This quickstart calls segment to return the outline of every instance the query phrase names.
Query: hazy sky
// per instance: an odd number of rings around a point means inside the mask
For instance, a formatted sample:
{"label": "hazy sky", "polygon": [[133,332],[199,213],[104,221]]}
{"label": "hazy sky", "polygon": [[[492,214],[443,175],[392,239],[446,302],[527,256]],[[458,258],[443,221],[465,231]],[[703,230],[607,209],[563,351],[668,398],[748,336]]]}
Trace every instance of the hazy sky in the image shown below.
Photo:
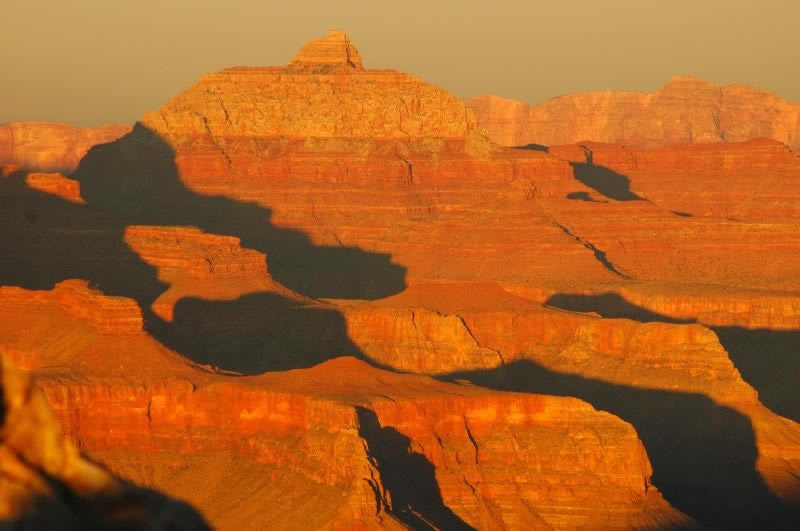
{"label": "hazy sky", "polygon": [[0,0],[0,122],[29,119],[63,121],[81,125],[134,121],[146,111],[156,109],[204,73],[235,65],[280,65],[288,62],[306,40],[324,35],[334,26],[348,33],[360,51],[366,68],[393,68],[415,74],[464,98],[488,92],[533,103],[566,93],[607,89],[656,90],[673,74],[696,75],[721,84],[746,83],[775,92],[790,101],[800,102],[800,0],[553,0],[549,1],[469,0],[317,0],[265,1],[235,0]]}

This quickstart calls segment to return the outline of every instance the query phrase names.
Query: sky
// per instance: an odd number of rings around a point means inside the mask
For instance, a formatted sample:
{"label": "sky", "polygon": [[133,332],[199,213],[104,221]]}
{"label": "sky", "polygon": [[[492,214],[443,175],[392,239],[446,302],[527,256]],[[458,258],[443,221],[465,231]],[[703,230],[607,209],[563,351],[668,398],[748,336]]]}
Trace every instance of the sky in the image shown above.
{"label": "sky", "polygon": [[390,68],[412,73],[463,98],[490,93],[534,104],[567,93],[603,90],[655,91],[673,75],[693,75],[721,84],[744,83],[768,90],[792,102],[800,102],[800,0],[458,0],[369,0],[223,0],[0,0],[0,122],[24,120],[59,121],[86,126],[112,122],[131,123],[150,110],[155,110],[207,72],[237,65],[263,66],[287,64],[307,40],[323,36],[334,27],[346,32],[359,50],[366,68]]}

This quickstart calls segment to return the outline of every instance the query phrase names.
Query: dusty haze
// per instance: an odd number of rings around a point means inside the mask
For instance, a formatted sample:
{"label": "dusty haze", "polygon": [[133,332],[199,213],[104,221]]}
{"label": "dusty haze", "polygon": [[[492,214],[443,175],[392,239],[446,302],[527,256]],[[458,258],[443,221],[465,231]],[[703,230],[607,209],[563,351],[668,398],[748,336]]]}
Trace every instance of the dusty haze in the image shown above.
{"label": "dusty haze", "polygon": [[119,0],[112,3],[102,0],[3,0],[0,15],[5,22],[0,38],[0,122],[22,120],[56,120],[81,125],[132,121],[159,105],[205,73],[233,65],[275,65],[287,63],[302,43],[335,27],[345,30],[366,54],[363,58],[366,68],[389,67],[415,74],[464,98],[491,93],[532,103],[567,93],[595,90],[656,90],[673,74],[695,75],[720,84],[745,83],[772,91],[791,101],[800,101],[800,50],[796,30],[800,7],[797,0],[674,2],[630,0],[539,2],[454,2],[408,1],[400,2],[340,2],[297,0],[291,2],[175,0]]}

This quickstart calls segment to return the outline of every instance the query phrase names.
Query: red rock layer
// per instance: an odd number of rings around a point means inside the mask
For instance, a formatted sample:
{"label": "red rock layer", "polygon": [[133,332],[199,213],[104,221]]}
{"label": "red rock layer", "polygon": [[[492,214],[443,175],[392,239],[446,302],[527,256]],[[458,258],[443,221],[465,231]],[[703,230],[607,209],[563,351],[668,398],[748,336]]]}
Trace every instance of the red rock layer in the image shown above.
{"label": "red rock layer", "polygon": [[[453,372],[480,384],[505,389],[536,391],[579,396],[634,424],[655,464],[655,476],[673,503],[711,523],[722,516],[691,502],[693,495],[708,496],[723,505],[752,496],[780,511],[773,493],[790,505],[796,503],[800,490],[796,475],[800,467],[800,424],[774,414],[759,401],[757,392],[744,381],[714,332],[700,325],[579,317],[571,313],[546,311],[537,305],[490,286],[446,285],[417,286],[398,296],[366,305],[353,305],[343,308],[350,336],[366,355],[383,364],[406,370],[434,373]],[[728,508],[740,518],[757,522],[765,515],[757,504],[749,508],[733,504]],[[792,400],[788,387],[783,395],[776,395],[776,389],[768,389],[770,402],[777,396],[785,407]],[[695,450],[707,440],[714,440],[714,453]],[[591,306],[604,315],[613,315],[601,302]],[[684,408],[694,411],[695,418],[686,418]],[[715,462],[729,467],[720,475]],[[743,367],[748,377],[753,376],[752,367]],[[674,435],[667,440],[662,438],[666,432]],[[762,480],[772,489],[764,490]],[[720,422],[729,423],[723,430]]]}
{"label": "red rock layer", "polygon": [[265,254],[241,247],[239,238],[207,234],[193,227],[133,226],[126,227],[123,240],[144,262],[157,268],[159,281],[169,283],[169,288],[151,304],[155,313],[167,321],[173,321],[175,303],[185,297],[199,297],[218,300],[232,300],[249,293],[264,291],[270,291],[293,297],[298,296],[274,282],[268,275]]}
{"label": "red rock layer", "polygon": [[[498,526],[515,528],[535,522],[563,528],[589,523],[593,515],[613,524],[680,521],[684,518],[668,507],[646,479],[650,467],[633,430],[612,416],[598,413],[579,401],[552,397],[493,393],[407,376],[398,381],[391,374],[371,370],[361,363],[336,360],[296,375],[277,373],[271,378],[249,383],[216,383],[191,391],[191,386],[168,385],[137,391],[115,386],[113,396],[90,385],[68,387],[57,381],[45,388],[56,405],[86,403],[69,421],[74,435],[86,449],[100,456],[123,453],[208,455],[223,452],[245,461],[269,466],[276,481],[286,474],[322,494],[331,489],[340,495],[316,503],[334,505],[321,513],[340,521],[357,521],[374,526],[376,514],[404,520],[404,505],[430,519],[480,525],[482,518]],[[295,505],[273,511],[248,525],[255,528],[279,522],[308,526]],[[538,481],[519,479],[511,484],[503,470],[512,460],[519,469],[538,470]],[[128,413],[125,425],[108,418],[106,411],[90,409],[99,398]],[[335,378],[346,386],[344,396],[329,386],[320,395],[319,387],[293,384],[299,380],[316,382]],[[213,504],[203,505],[210,514],[217,513],[227,528],[238,517]],[[441,496],[438,507],[428,505],[432,500],[415,500],[414,490]],[[600,511],[591,500],[601,495],[610,508]],[[180,492],[193,502],[204,493]],[[516,442],[512,448],[502,442],[513,434]],[[371,389],[363,383],[372,380],[382,384]],[[169,482],[158,485],[170,492]],[[534,477],[520,471],[520,477]]]}
{"label": "red rock layer", "polygon": [[298,55],[293,60],[290,65],[298,70],[308,70],[323,69],[327,71],[339,68],[363,70],[360,55],[348,36],[339,30],[332,30],[325,38],[313,40],[305,44]]}
{"label": "red rock layer", "polygon": [[[87,282],[80,280],[69,280],[58,284],[53,292],[44,297],[44,300],[54,301],[68,314],[76,318],[84,320],[104,333],[119,334],[123,335],[141,333],[143,329],[143,322],[141,312],[137,304],[133,300],[120,297],[108,297],[97,291],[89,289]],[[39,301],[43,299],[36,293],[14,287],[0,287],[4,300],[22,305]]]}
{"label": "red rock layer", "polygon": [[0,389],[4,401],[0,421],[0,516],[5,526],[35,529],[109,529],[132,528],[196,530],[209,529],[201,517],[191,508],[156,493],[137,488],[110,474],[107,470],[82,456],[72,441],[66,437],[41,391],[31,384],[28,376],[17,369],[6,359],[0,355]]}
{"label": "red rock layer", "polygon": [[572,163],[586,163],[586,148],[591,152],[594,165],[609,169],[629,179],[631,189],[644,198],[672,212],[693,217],[713,217],[752,222],[793,223],[800,215],[797,187],[800,182],[800,158],[780,143],[764,139],[738,143],[688,144],[654,149],[644,149],[612,144],[587,143],[550,147],[549,154]]}
{"label": "red rock layer", "polygon": [[[393,374],[345,357],[308,369],[243,378],[214,375],[188,367],[142,333],[141,337],[103,336],[103,363],[93,363],[99,331],[83,317],[70,316],[61,306],[59,290],[37,293],[26,302],[0,292],[0,312],[30,324],[26,334],[2,330],[0,348],[25,361],[39,357],[34,374],[70,433],[82,448],[128,476],[198,503],[213,522],[224,527],[390,527],[427,520],[448,528],[455,524],[500,528],[648,525],[688,522],[687,518],[668,506],[648,480],[651,472],[647,456],[631,426],[578,400],[527,394],[500,393],[467,385],[438,382],[428,377]],[[228,455],[226,473],[248,477],[246,470],[254,466],[268,474],[258,483],[263,492],[241,495],[242,513],[226,504],[184,480],[206,471],[211,485],[220,474],[219,457]],[[263,505],[276,486],[289,489],[290,501],[252,519],[249,510]],[[309,495],[314,511],[298,513],[298,499]],[[58,355],[67,337],[73,337],[69,359]],[[127,366],[126,351],[135,348],[137,365]],[[60,328],[41,327],[61,312]],[[504,470],[513,461],[519,476],[512,480]],[[195,471],[170,472],[191,465]]]}
{"label": "red rock layer", "polygon": [[76,168],[80,160],[92,146],[116,140],[131,130],[130,126],[113,124],[90,128],[82,128],[60,123],[44,122],[11,122],[0,125],[0,165],[17,165],[31,171],[68,173]]}
{"label": "red rock layer", "polygon": [[60,174],[56,173],[28,173],[25,177],[25,183],[31,190],[35,190],[60,197],[68,201],[75,203],[82,203],[84,202],[80,194],[80,186],[77,181],[67,178]]}
{"label": "red rock layer", "polygon": [[789,103],[771,93],[744,85],[719,86],[693,77],[673,77],[664,87],[653,93],[619,92],[607,91],[562,96],[534,105],[492,96],[481,96],[467,102],[494,141],[507,146],[568,144],[587,140],[645,146],[656,146],[692,142],[700,143],[724,141],[739,142],[761,137],[777,140],[796,150],[800,149],[800,105]]}

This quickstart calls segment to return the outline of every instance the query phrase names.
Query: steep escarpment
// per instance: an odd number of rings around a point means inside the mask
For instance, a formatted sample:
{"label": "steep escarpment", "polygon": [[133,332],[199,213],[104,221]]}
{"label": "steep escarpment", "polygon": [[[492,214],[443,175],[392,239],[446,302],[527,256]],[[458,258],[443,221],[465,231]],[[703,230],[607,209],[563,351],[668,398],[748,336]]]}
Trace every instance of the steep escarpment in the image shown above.
{"label": "steep escarpment", "polygon": [[[610,415],[599,413],[578,400],[497,393],[410,376],[401,377],[369,368],[356,360],[339,359],[302,372],[277,373],[240,382],[217,382],[191,390],[190,386],[154,386],[138,392],[120,387],[117,394],[107,395],[93,385],[72,386],[74,396],[63,399],[63,384],[47,385],[56,405],[79,399],[91,403],[100,394],[130,413],[124,426],[100,411],[84,408],[81,416],[72,416],[70,423],[75,437],[91,452],[126,474],[197,502],[227,528],[243,517],[211,500],[208,492],[190,491],[185,478],[198,472],[148,477],[148,467],[139,468],[136,461],[156,464],[159,457],[193,464],[203,457],[223,453],[237,466],[253,462],[268,473],[269,481],[261,481],[265,491],[244,502],[244,507],[259,502],[278,485],[294,485],[294,497],[306,491],[315,498],[313,514],[299,515],[296,500],[244,526],[342,526],[348,521],[374,527],[380,518],[412,524],[428,520],[447,528],[485,527],[487,523],[508,528],[545,523],[560,528],[589,523],[593,517],[618,524],[681,522],[687,519],[666,504],[648,480],[649,464],[633,429]],[[538,480],[510,480],[502,470],[512,459],[518,468],[538,471]],[[600,509],[592,500],[601,494],[609,507]],[[339,385],[319,388],[321,381],[335,378]],[[512,500],[502,493],[512,488],[520,499]],[[547,464],[562,459],[572,466]],[[211,474],[221,473],[209,465]]]}
{"label": "steep escarpment", "polygon": [[89,128],[76,127],[67,124],[48,122],[11,122],[0,124],[0,165],[16,165],[31,171],[68,173],[76,168],[80,160],[92,146],[116,140],[130,131],[130,125],[112,124]]}
{"label": "steep escarpment", "polygon": [[562,196],[564,201],[549,200],[543,205],[572,234],[598,251],[598,257],[630,279],[686,284],[731,286],[769,290],[796,291],[797,263],[793,258],[797,245],[797,187],[800,171],[797,157],[781,144],[764,139],[736,144],[685,145],[648,150],[616,145],[589,143],[552,147],[549,152],[572,165],[574,187]]}
{"label": "steep escarpment", "polygon": [[676,76],[658,91],[649,93],[605,91],[562,96],[534,105],[489,95],[468,100],[467,104],[476,114],[491,138],[502,145],[519,146],[530,144],[556,145],[573,143],[588,140],[650,147],[689,142],[701,143],[722,141],[739,142],[761,137],[774,139],[797,150],[800,146],[800,105],[788,102],[771,93],[744,85],[719,86],[697,78]]}
{"label": "steep escarpment", "polygon": [[[610,318],[577,316],[573,313],[547,310],[493,287],[440,285],[412,288],[402,295],[359,308],[348,307],[345,312],[351,337],[367,355],[388,365],[396,363],[399,351],[408,353],[401,363],[402,369],[441,373],[498,389],[577,396],[632,423],[642,438],[654,467],[654,482],[675,506],[711,526],[748,522],[752,525],[782,525],[798,517],[788,508],[796,503],[797,484],[795,475],[800,464],[800,424],[775,414],[759,401],[759,393],[742,376],[751,377],[752,366],[738,370],[743,357],[739,352],[733,359],[719,341],[731,339],[696,324],[610,313],[602,304],[587,297],[582,308],[568,304],[562,296],[551,299],[553,307],[604,315]],[[783,405],[788,404],[789,394],[783,394]],[[769,516],[762,508],[773,507]],[[450,350],[447,343],[460,346]],[[770,404],[778,397],[772,392]]]}
{"label": "steep escarpment", "polygon": [[[64,286],[50,292],[38,292],[22,305],[16,290],[0,293],[0,310],[32,324],[27,334],[3,333],[0,348],[18,359],[27,361],[67,432],[85,450],[115,471],[142,483],[185,498],[200,506],[213,523],[226,527],[346,527],[353,524],[375,527],[433,521],[447,527],[594,526],[598,518],[606,525],[658,525],[689,521],[665,502],[649,480],[651,470],[647,456],[631,426],[576,399],[496,392],[463,384],[442,383],[425,376],[400,375],[379,370],[351,358],[336,359],[313,368],[241,378],[208,373],[189,366],[142,333],[119,337],[96,325],[89,316],[72,316],[62,303]],[[234,511],[224,502],[231,496],[214,489],[197,489],[198,478],[207,484],[238,476],[257,490],[241,497]],[[289,501],[253,521],[249,515],[280,490]],[[85,339],[69,348],[72,359],[63,356],[64,341],[82,330]],[[297,513],[301,496],[312,496],[314,510],[303,517]],[[512,481],[503,471],[513,461],[517,469],[531,470]],[[55,331],[38,326],[60,314],[63,326]],[[137,351],[138,366],[127,366],[125,344]],[[90,362],[99,354],[97,341],[105,343],[103,363]],[[264,474],[259,481],[250,474],[253,466]],[[517,493],[512,500],[505,493],[511,488]],[[84,291],[83,297],[101,297]]]}

